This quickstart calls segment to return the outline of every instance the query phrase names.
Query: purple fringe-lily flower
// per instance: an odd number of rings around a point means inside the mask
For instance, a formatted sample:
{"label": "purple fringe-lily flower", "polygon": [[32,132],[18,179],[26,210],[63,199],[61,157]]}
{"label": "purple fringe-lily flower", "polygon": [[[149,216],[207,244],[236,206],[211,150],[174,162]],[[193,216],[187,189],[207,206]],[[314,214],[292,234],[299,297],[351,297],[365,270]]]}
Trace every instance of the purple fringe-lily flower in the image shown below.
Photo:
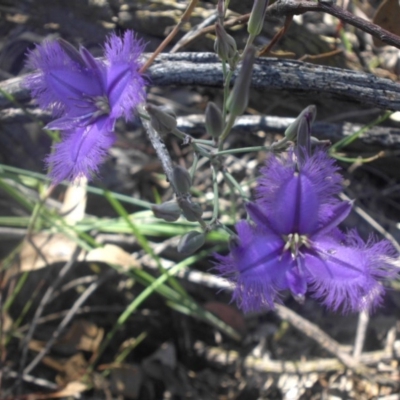
{"label": "purple fringe-lily flower", "polygon": [[384,290],[380,280],[396,275],[394,259],[395,252],[387,241],[375,242],[371,240],[365,243],[355,231],[345,234],[338,229],[338,224],[346,218],[351,209],[351,203],[339,201],[334,195],[340,192],[342,180],[334,163],[324,151],[318,151],[303,162],[300,169],[292,152],[285,161],[272,156],[262,171],[262,176],[259,180],[256,202],[247,204],[247,209],[252,222],[240,221],[236,226],[238,238],[232,242],[230,254],[226,256],[216,255],[218,271],[235,283],[234,298],[244,311],[272,309],[282,290],[289,290],[296,299],[302,302],[307,292],[333,310],[345,312],[364,310],[371,310],[380,303]]}
{"label": "purple fringe-lily flower", "polygon": [[117,119],[121,117],[130,118],[138,104],[145,99],[145,81],[139,70],[141,66],[140,57],[143,51],[143,43],[136,39],[132,31],[127,31],[121,39],[113,33],[105,45],[105,61],[96,60],[83,46],[79,51],[63,40],[45,42],[34,49],[28,56],[28,66],[39,71],[26,79],[25,83],[40,107],[51,111],[56,119],[46,126],[47,129],[60,129],[62,134],[62,141],[56,145],[52,154],[48,156],[47,163],[52,167],[51,176],[56,184],[65,179],[72,180],[84,176],[89,178],[98,171],[99,165],[103,160],[115,140],[114,126]]}

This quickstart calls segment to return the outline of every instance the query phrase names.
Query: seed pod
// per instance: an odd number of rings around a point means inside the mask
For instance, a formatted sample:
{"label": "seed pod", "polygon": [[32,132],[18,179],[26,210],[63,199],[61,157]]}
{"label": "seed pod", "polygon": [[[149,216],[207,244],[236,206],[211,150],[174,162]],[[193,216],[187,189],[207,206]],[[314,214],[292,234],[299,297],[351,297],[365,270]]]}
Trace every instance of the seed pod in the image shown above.
{"label": "seed pod", "polygon": [[246,51],[240,71],[233,88],[227,101],[227,107],[230,113],[238,116],[243,114],[248,104],[250,86],[255,55],[256,49],[251,45]]}
{"label": "seed pod", "polygon": [[262,29],[268,4],[268,0],[254,0],[253,6],[248,23],[248,31],[250,35],[255,36],[259,35]]}
{"label": "seed pod", "polygon": [[198,221],[201,216],[202,216],[203,212],[203,211],[200,205],[196,203],[194,203],[187,199],[183,198],[177,201],[179,201],[179,206],[181,209],[182,213],[188,221],[193,222]]}
{"label": "seed pod", "polygon": [[205,244],[205,234],[197,231],[191,231],[186,234],[182,236],[178,244],[177,248],[178,252],[182,253],[183,254],[188,255],[192,254]]}
{"label": "seed pod", "polygon": [[184,168],[180,166],[175,166],[172,171],[172,175],[171,177],[172,183],[173,185],[179,193],[180,194],[184,194],[188,193],[192,184],[191,176],[190,175],[188,171]]}
{"label": "seed pod", "polygon": [[236,57],[237,53],[237,46],[235,41],[233,37],[226,32],[222,24],[218,20],[215,25],[216,37],[214,44],[214,50],[219,57],[220,57],[222,61],[228,61],[232,60]]}
{"label": "seed pod", "polygon": [[169,133],[176,128],[177,124],[176,116],[174,112],[168,108],[155,106],[148,103],[145,108],[150,116],[150,122],[153,128],[160,134],[165,134]]}
{"label": "seed pod", "polygon": [[176,201],[170,201],[157,205],[153,205],[151,208],[156,218],[165,219],[163,220],[170,222],[176,221],[180,217],[181,213],[181,210]]}
{"label": "seed pod", "polygon": [[223,131],[224,125],[221,112],[214,102],[208,102],[205,113],[205,126],[207,131],[209,135],[216,139],[220,136]]}

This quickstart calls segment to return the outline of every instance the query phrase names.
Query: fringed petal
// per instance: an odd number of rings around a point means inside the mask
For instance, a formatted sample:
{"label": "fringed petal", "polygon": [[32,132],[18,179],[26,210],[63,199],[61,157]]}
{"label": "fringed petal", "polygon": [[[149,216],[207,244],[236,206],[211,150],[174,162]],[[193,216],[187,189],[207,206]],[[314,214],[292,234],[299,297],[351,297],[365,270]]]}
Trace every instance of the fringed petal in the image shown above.
{"label": "fringed petal", "polygon": [[326,237],[313,244],[313,249],[305,254],[305,267],[308,272],[308,277],[313,296],[319,299],[329,308],[335,311],[339,310],[345,313],[351,311],[372,310],[380,304],[384,290],[380,280],[393,277],[397,273],[397,269],[394,265],[393,254],[389,244],[385,241],[365,244],[354,231],[345,243],[339,243],[330,237]]}
{"label": "fringed petal", "polygon": [[268,308],[273,308],[274,302],[278,300],[277,295],[279,290],[286,289],[287,287],[285,276],[286,271],[291,268],[292,261],[287,253],[282,255],[283,243],[282,239],[274,234],[267,233],[250,225],[246,221],[241,221],[236,226],[239,240],[228,256],[224,256],[216,255],[217,263],[216,267],[221,274],[230,280],[235,283],[234,298],[244,311],[257,310]]}
{"label": "fringed petal", "polygon": [[63,141],[55,146],[54,151],[46,160],[51,169],[50,175],[56,184],[64,180],[68,180],[73,181],[77,178],[84,176],[89,178],[98,172],[99,165],[104,159],[108,150],[113,144],[115,140],[115,133],[106,129],[110,122],[107,118],[103,117],[90,125],[64,133]]}
{"label": "fringed petal", "polygon": [[29,53],[28,58],[27,65],[31,68],[39,70],[39,72],[27,77],[25,81],[26,85],[38,102],[40,107],[52,110],[56,116],[64,112],[75,110],[75,114],[83,114],[95,110],[88,100],[88,96],[98,96],[102,94],[102,89],[98,80],[91,70],[85,68],[79,63],[68,55],[57,41],[45,42]]}
{"label": "fringed petal", "polygon": [[114,34],[110,37],[105,47],[105,53],[108,64],[106,79],[107,97],[108,95],[111,111],[111,117],[116,118],[123,116],[127,119],[130,118],[138,104],[144,100],[145,96],[145,81],[143,77],[139,72],[141,65],[140,57],[143,51],[144,45],[140,40],[136,39],[132,31],[126,31],[122,39]]}

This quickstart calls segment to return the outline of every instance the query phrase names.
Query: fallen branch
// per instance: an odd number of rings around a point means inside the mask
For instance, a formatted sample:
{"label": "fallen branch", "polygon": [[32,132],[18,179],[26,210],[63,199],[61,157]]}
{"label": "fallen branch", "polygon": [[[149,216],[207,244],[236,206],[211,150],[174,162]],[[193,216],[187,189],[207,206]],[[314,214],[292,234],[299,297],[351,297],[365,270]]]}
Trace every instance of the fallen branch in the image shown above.
{"label": "fallen branch", "polygon": [[[233,127],[233,131],[242,132],[251,132],[255,133],[261,130],[273,134],[283,134],[286,129],[295,119],[290,117],[245,115],[247,116],[238,117]],[[379,149],[396,150],[400,149],[400,129],[391,127],[375,126],[358,137],[357,141],[361,144],[367,146],[371,151]],[[333,143],[337,142],[347,136],[349,136],[361,129],[363,125],[348,122],[338,123],[320,122],[318,121],[313,124],[313,136],[323,140],[329,140]],[[23,123],[32,122],[32,120],[39,120],[46,124],[51,121],[51,113],[37,109],[29,109],[29,113],[17,108],[8,108],[10,109],[0,110],[0,121],[3,123]],[[191,135],[204,134],[204,128],[205,118],[203,114],[178,117],[178,124],[177,128]]]}
{"label": "fallen branch", "polygon": [[[251,355],[244,357],[238,352],[233,350],[226,350],[220,347],[214,347],[208,346],[201,342],[197,341],[194,346],[196,353],[211,362],[224,366],[234,365],[239,362],[246,368],[263,373],[272,373],[281,374],[285,373],[300,374],[305,374],[315,372],[343,371],[345,367],[337,358],[328,358],[309,360],[276,360],[258,357]],[[392,352],[384,350],[364,353],[360,356],[360,362],[364,365],[372,366],[385,361],[390,362],[393,358]]]}
{"label": "fallen branch", "polygon": [[[327,97],[359,103],[387,110],[400,110],[400,85],[388,79],[380,78],[373,75],[357,71],[346,70],[296,61],[270,58],[258,58],[253,70],[252,87],[259,90],[269,92],[273,91],[286,94],[282,91],[287,91],[292,96],[300,95],[314,98],[320,100]],[[152,86],[168,86],[172,85],[183,86],[198,86],[223,87],[223,78],[221,64],[214,53],[179,53],[175,54],[161,54],[147,72]],[[23,77],[9,79],[0,83],[0,107],[4,108],[14,105],[1,91],[13,96],[16,101],[25,101],[29,99],[29,94],[22,84]]]}
{"label": "fallen branch", "polygon": [[[296,118],[272,116],[262,116],[248,115],[237,118],[232,131],[247,132],[253,132],[264,131],[268,133],[278,133],[283,134],[286,129]],[[357,140],[362,144],[369,147],[372,151],[373,148],[393,150],[400,149],[400,129],[389,127],[384,127],[376,126],[360,135]],[[363,127],[363,125],[346,122],[340,123],[317,122],[313,123],[313,136],[323,140],[329,140],[333,143],[353,134]],[[191,115],[178,118],[178,128],[183,131],[191,135],[199,133],[204,133],[204,115]]]}

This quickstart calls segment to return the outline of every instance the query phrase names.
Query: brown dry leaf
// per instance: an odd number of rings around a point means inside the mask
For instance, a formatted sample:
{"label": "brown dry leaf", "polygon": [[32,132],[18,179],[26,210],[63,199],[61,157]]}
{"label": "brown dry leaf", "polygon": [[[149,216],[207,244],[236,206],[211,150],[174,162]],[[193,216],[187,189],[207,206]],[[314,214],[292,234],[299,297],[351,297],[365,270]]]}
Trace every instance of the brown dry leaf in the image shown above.
{"label": "brown dry leaf", "polygon": [[204,304],[204,308],[214,314],[220,319],[238,332],[243,335],[245,334],[247,329],[245,320],[243,314],[234,307],[226,304],[215,301],[211,301]]}
{"label": "brown dry leaf", "polygon": [[69,383],[62,389],[56,392],[44,394],[31,394],[26,397],[30,400],[40,400],[58,398],[74,396],[85,391],[89,389],[86,385],[78,381],[74,381]]}
{"label": "brown dry leaf", "polygon": [[[44,232],[40,232],[24,240],[21,250],[11,268],[6,271],[5,276],[0,285],[0,287],[5,287],[7,283],[12,276],[25,271],[30,271],[37,270],[58,262],[67,262],[71,260],[71,257],[75,250],[77,245],[73,240],[61,233],[52,234]],[[134,257],[124,250],[116,245],[106,244],[105,246],[91,250],[86,254],[82,249],[76,261],[99,262],[119,265],[126,269],[133,268],[139,268],[139,265]]]}
{"label": "brown dry leaf", "polygon": [[139,366],[125,364],[111,370],[110,382],[110,390],[114,396],[115,395],[123,396],[128,399],[137,399],[139,395],[140,390],[143,380],[143,372]]}
{"label": "brown dry leaf", "polygon": [[5,312],[0,312],[0,332],[2,332],[2,334],[0,337],[1,341],[0,342],[0,347],[4,344],[1,342],[6,340],[7,335],[6,335],[11,328],[13,324],[13,320],[12,319],[8,313],[4,311]]}
{"label": "brown dry leaf", "polygon": [[88,364],[82,353],[78,353],[66,360],[63,364],[63,371],[59,373],[56,377],[56,383],[62,386],[68,385],[68,384],[73,382],[80,381],[85,374],[88,366]]}
{"label": "brown dry leaf", "polygon": [[73,253],[77,246],[75,242],[61,233],[50,234],[45,232],[41,232],[29,238],[25,239],[20,253],[18,258],[19,266],[18,272],[29,271],[36,270],[57,262],[65,262],[70,260]]}
{"label": "brown dry leaf", "polygon": [[122,266],[124,269],[135,268],[140,268],[140,266],[135,258],[130,254],[118,246],[110,244],[106,244],[105,246],[91,250],[86,256],[85,260],[89,262],[102,262],[110,264],[114,264]]}
{"label": "brown dry leaf", "polygon": [[81,319],[73,322],[67,331],[53,346],[55,350],[64,353],[73,353],[77,350],[80,350],[95,353],[98,349],[100,344],[104,336],[104,329],[99,327],[90,321]]}
{"label": "brown dry leaf", "polygon": [[[398,0],[384,0],[378,8],[373,19],[373,23],[399,36],[400,36],[400,6]],[[386,46],[386,44],[377,38],[373,37],[373,41],[375,46],[380,47]]]}

